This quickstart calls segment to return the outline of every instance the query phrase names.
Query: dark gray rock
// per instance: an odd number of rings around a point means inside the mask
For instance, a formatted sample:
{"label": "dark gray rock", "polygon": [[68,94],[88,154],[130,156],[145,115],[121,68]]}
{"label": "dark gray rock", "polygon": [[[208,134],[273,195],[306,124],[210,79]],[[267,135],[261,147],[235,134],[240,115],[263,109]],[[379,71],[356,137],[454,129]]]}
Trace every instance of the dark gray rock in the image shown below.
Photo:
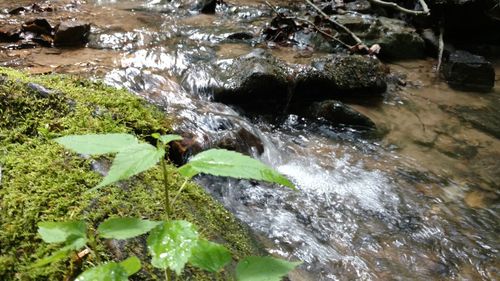
{"label": "dark gray rock", "polygon": [[463,51],[454,51],[444,62],[442,68],[442,72],[449,85],[454,88],[462,90],[485,91],[489,91],[494,87],[495,79],[495,72],[492,64],[481,56],[476,55]]}
{"label": "dark gray rock", "polygon": [[226,133],[215,145],[217,147],[239,152],[248,155],[252,155],[253,153],[262,154],[264,151],[264,146],[260,138],[253,133],[248,130],[244,128],[240,128],[240,129]]}
{"label": "dark gray rock", "polygon": [[424,57],[425,53],[425,42],[416,31],[414,28],[410,27],[403,21],[395,19],[380,17],[379,20],[380,25],[378,27],[380,31],[379,36],[375,43],[379,44],[381,48],[379,56],[382,58],[393,59],[411,59]]}
{"label": "dark gray rock", "polygon": [[[410,26],[405,22],[401,20],[383,17],[375,17],[359,14],[348,14],[336,16],[337,21],[341,23],[350,29],[368,45],[379,44],[381,47],[379,57],[385,59],[411,59],[424,57],[425,53],[425,42],[416,31],[416,29]],[[347,37],[342,40],[351,40]]]}
{"label": "dark gray rock", "polygon": [[297,76],[295,89],[292,100],[293,103],[309,102],[333,99],[355,99],[359,100],[365,97],[380,97],[387,87],[386,80],[386,70],[379,60],[373,57],[356,55],[335,55],[314,60],[311,66],[300,69]]}
{"label": "dark gray rock", "polygon": [[49,97],[53,92],[50,90],[38,84],[36,84],[31,82],[27,84],[27,88],[32,91],[36,94],[42,97]]}
{"label": "dark gray rock", "polygon": [[247,56],[235,59],[230,63],[221,67],[217,74],[219,82],[213,91],[214,95],[214,100],[220,102],[228,104],[234,104],[246,110],[257,111],[275,112],[277,110],[283,109],[288,99],[288,91],[287,68],[285,63],[273,57],[264,55],[252,55]]}
{"label": "dark gray rock", "polygon": [[333,100],[327,100],[325,101],[312,103],[307,109],[305,113],[306,117],[313,118],[321,118],[329,122],[330,124],[338,126],[346,126],[353,127],[361,129],[375,129],[376,127],[375,123],[370,119],[364,115],[355,110],[349,106],[341,102]]}
{"label": "dark gray rock", "polygon": [[59,46],[79,46],[83,45],[87,43],[90,32],[90,24],[78,21],[62,21],[57,27],[55,32],[54,41],[54,45]]}

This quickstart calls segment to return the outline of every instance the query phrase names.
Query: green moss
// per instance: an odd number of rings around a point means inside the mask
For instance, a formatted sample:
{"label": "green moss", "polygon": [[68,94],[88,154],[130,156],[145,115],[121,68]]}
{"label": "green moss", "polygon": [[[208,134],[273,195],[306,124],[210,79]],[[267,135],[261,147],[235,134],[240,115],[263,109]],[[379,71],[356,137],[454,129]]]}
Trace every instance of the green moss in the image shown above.
{"label": "green moss", "polygon": [[[114,186],[108,187],[94,193],[83,193],[101,180],[100,175],[91,168],[93,164],[110,162],[106,158],[84,159],[63,149],[50,139],[70,134],[124,132],[132,133],[143,139],[154,132],[167,133],[170,127],[170,121],[163,112],[125,91],[114,89],[97,82],[92,82],[74,77],[57,75],[41,76],[30,76],[10,69],[0,68],[0,166],[2,173],[0,181],[0,280],[61,280],[68,276],[73,276],[95,262],[91,256],[84,257],[83,262],[75,263],[73,272],[67,260],[42,268],[30,267],[36,260],[51,253],[57,246],[43,243],[36,233],[36,224],[41,221],[58,221],[70,219],[85,219],[93,229],[103,220],[111,216],[133,216],[161,220],[163,212],[161,176],[157,168]],[[197,224],[205,237],[223,243],[232,250],[236,260],[245,255],[256,254],[256,248],[244,227],[240,225],[230,213],[197,186],[190,184],[183,193],[175,210],[175,218],[188,220]],[[148,260],[144,236],[129,242],[102,241],[99,252],[103,259],[122,259],[131,254],[141,257],[144,261]],[[230,279],[230,272],[215,276],[188,268],[186,272],[196,280],[209,280]],[[154,275],[161,274],[148,266],[138,275],[138,279],[156,279]],[[182,180],[175,172],[173,167],[169,167],[169,176],[173,190],[178,188]],[[29,83],[40,85],[52,91],[49,95],[42,95],[31,87]]]}

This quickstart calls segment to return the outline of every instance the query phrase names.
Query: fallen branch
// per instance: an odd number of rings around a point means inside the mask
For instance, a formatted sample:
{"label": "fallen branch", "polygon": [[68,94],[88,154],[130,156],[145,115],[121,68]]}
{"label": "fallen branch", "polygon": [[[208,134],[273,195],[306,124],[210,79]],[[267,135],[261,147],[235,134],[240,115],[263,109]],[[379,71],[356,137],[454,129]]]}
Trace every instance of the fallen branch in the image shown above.
{"label": "fallen branch", "polygon": [[407,9],[393,2],[388,2],[380,0],[368,0],[371,2],[378,5],[383,6],[389,7],[402,12],[415,15],[429,15],[430,13],[430,9],[429,9],[427,4],[426,4],[425,0],[419,0],[420,5],[422,6],[422,10],[420,11]]}
{"label": "fallen branch", "polygon": [[298,20],[306,23],[313,27],[314,29],[330,39],[335,41],[350,50],[354,48],[356,46],[352,46],[347,44],[336,37],[324,31],[319,27],[315,25],[312,21],[309,20],[304,18],[294,17],[284,17],[276,10],[274,6],[273,6],[267,1],[263,2],[272,9],[277,15],[279,17],[286,19]]}
{"label": "fallen branch", "polygon": [[363,46],[367,49],[366,45],[364,44],[362,40],[345,26],[336,21],[329,16],[325,13],[322,10],[309,0],[305,0],[306,2],[318,12],[326,19],[330,21],[330,22],[334,24],[334,26],[348,34],[353,38],[356,43],[356,46]]}
{"label": "fallen branch", "polygon": [[356,46],[352,46],[347,44],[336,37],[324,31],[319,27],[317,26],[312,22],[306,19],[302,18],[296,18],[296,19],[307,23],[323,35],[337,42],[345,47],[349,49],[352,49]]}

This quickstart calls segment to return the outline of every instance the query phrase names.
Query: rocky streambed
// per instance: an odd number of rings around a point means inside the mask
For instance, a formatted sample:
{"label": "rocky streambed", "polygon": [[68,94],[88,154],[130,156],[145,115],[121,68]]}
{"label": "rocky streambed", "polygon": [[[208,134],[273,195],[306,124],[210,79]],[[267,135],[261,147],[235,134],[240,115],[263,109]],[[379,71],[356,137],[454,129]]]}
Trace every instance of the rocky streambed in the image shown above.
{"label": "rocky streambed", "polygon": [[[70,73],[104,81],[112,86],[124,88],[158,106],[175,119],[174,128],[185,139],[173,145],[170,155],[173,161],[180,164],[199,151],[212,147],[228,148],[259,158],[291,178],[300,190],[293,192],[251,182],[199,177],[199,183],[257,235],[268,252],[285,258],[303,260],[304,264],[290,276],[290,280],[364,280],[411,279],[494,280],[498,278],[498,220],[500,169],[500,117],[497,111],[500,102],[498,50],[498,6],[487,1],[433,1],[428,3],[431,15],[410,15],[372,1],[320,1],[312,3],[291,1],[185,1],[63,1],[35,2],[1,1],[0,65],[22,69],[35,74]],[[418,3],[398,1],[399,5],[420,12],[423,7]],[[348,28],[356,37],[338,30],[330,19]],[[437,72],[439,51],[442,50],[442,65]]]}

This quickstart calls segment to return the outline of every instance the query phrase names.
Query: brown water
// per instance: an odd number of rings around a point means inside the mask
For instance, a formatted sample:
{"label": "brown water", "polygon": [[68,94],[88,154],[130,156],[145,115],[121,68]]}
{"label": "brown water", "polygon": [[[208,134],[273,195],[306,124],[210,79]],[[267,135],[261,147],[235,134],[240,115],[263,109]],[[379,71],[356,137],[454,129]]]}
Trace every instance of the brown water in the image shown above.
{"label": "brown water", "polygon": [[[124,87],[160,105],[179,119],[177,129],[190,132],[209,146],[220,138],[244,128],[261,138],[265,148],[261,159],[290,177],[300,189],[296,192],[238,181],[202,177],[198,180],[233,213],[252,228],[270,253],[293,260],[300,259],[305,263],[289,277],[295,280],[499,280],[499,226],[500,140],[494,136],[500,128],[493,127],[500,103],[500,64],[496,62],[497,86],[492,93],[473,93],[454,91],[434,76],[434,60],[407,61],[389,65],[393,74],[407,77],[407,86],[387,93],[382,104],[375,106],[352,105],[370,118],[386,133],[379,139],[363,139],[357,131],[338,129],[305,121],[291,114],[277,125],[244,117],[228,106],[210,102],[210,95],[199,90],[211,80],[199,67],[246,54],[257,48],[268,48],[257,40],[246,43],[228,42],[224,39],[229,33],[242,31],[258,33],[271,14],[268,8],[258,1],[228,1],[228,8],[219,9],[217,15],[198,15],[168,4],[153,4],[159,1],[97,1],[81,2],[62,0],[52,2],[55,7],[63,7],[51,13],[14,16],[0,15],[0,23],[14,26],[32,17],[45,17],[54,24],[63,19],[75,17],[93,23],[92,38],[87,48],[70,49],[40,48],[20,50],[0,49],[0,65],[17,67],[35,73],[75,73],[104,79],[112,85]],[[321,53],[306,53],[290,48],[274,48],[269,50],[272,54],[291,63],[305,63]],[[12,1],[0,1],[0,9],[13,6]]]}

